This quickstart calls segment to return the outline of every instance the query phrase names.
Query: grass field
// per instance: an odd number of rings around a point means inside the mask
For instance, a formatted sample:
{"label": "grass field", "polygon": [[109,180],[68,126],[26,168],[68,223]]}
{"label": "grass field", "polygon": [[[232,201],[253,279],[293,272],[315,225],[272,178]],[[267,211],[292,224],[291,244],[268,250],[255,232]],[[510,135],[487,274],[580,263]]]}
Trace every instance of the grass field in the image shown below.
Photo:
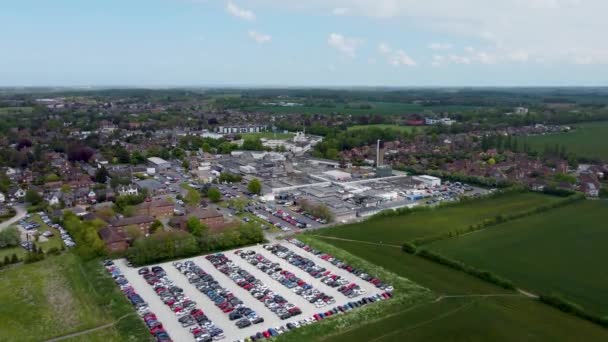
{"label": "grass field", "polygon": [[427,128],[424,126],[404,126],[400,125],[382,124],[371,124],[369,125],[356,125],[348,127],[348,130],[356,130],[372,128],[388,129],[392,129],[400,131],[407,133],[418,132],[422,132]]}
{"label": "grass field", "polygon": [[[125,316],[117,325],[93,334],[99,336],[98,341],[148,341],[150,336],[142,322],[135,314],[131,306],[97,261],[83,263],[74,255],[68,253],[60,256],[50,257],[40,262],[7,268],[0,271],[0,341],[41,341],[51,338],[96,327],[113,322],[119,318]],[[79,339],[87,341],[87,335],[82,335]]]}
{"label": "grass field", "polygon": [[32,107],[0,107],[0,115],[3,114],[15,114],[26,113],[30,113],[32,112],[34,108]]}
{"label": "grass field", "polygon": [[[35,214],[30,221],[34,221],[41,225],[37,230],[41,233],[47,230],[51,230],[55,235],[49,238],[44,242],[36,242],[37,246],[41,247],[44,252],[47,252],[49,249],[54,247],[60,249],[63,243],[56,229],[54,229],[48,226],[40,219],[39,215]],[[14,253],[20,258],[24,258],[27,252],[22,247],[18,246],[17,247],[5,248],[0,249],[0,259],[4,259],[5,255],[11,257]]]}
{"label": "grass field", "polygon": [[371,102],[372,109],[363,109],[359,108],[360,103],[354,103],[350,104],[350,108],[346,108],[346,104],[338,104],[334,107],[308,106],[289,107],[271,106],[256,106],[245,108],[249,111],[256,111],[283,114],[288,114],[292,113],[299,114],[325,114],[336,113],[356,115],[371,115],[375,114],[386,115],[398,115],[420,113],[427,111],[440,112],[460,112],[474,110],[478,107],[468,106],[424,106],[416,104],[384,102]]}
{"label": "grass field", "polygon": [[560,200],[561,198],[534,193],[511,193],[492,198],[481,199],[444,208],[439,208],[426,211],[417,212],[407,215],[371,219],[360,223],[335,227],[319,231],[320,235],[364,241],[379,242],[398,245],[416,239],[441,234],[472,225],[501,214],[514,213],[528,210],[534,207]]}
{"label": "grass field", "polygon": [[253,138],[258,138],[263,139],[261,138],[270,139],[287,140],[292,138],[296,135],[292,133],[276,133],[276,134],[272,132],[262,132],[258,133],[247,133],[241,134],[242,139]]}
{"label": "grass field", "polygon": [[536,215],[508,222],[498,226],[472,234],[431,244],[429,248],[473,266],[491,271],[514,281],[516,285],[537,292],[547,294],[558,293],[592,311],[602,315],[608,315],[608,273],[602,270],[602,260],[608,259],[608,251],[605,247],[608,243],[608,201],[584,201]]}
{"label": "grass field", "polygon": [[595,122],[576,125],[577,129],[572,132],[528,137],[523,140],[529,144],[534,151],[543,152],[544,148],[548,145],[552,147],[556,145],[562,145],[566,147],[566,151],[574,153],[579,157],[593,158],[605,160],[608,160],[608,144],[604,143],[606,135],[608,137],[608,122]]}
{"label": "grass field", "polygon": [[[355,325],[346,329],[310,338],[299,331],[284,336],[280,341],[378,341],[559,341],[604,340],[608,338],[608,331],[600,327],[561,312],[531,299],[497,287],[467,275],[417,257],[401,252],[399,248],[358,243],[323,239],[320,246],[328,243],[428,288],[435,292],[437,296],[463,295],[472,297],[458,297],[427,301],[388,312],[382,317],[370,317],[365,325]],[[309,242],[319,241],[317,237],[306,236],[300,238]],[[474,295],[499,295],[492,297],[474,297]]]}

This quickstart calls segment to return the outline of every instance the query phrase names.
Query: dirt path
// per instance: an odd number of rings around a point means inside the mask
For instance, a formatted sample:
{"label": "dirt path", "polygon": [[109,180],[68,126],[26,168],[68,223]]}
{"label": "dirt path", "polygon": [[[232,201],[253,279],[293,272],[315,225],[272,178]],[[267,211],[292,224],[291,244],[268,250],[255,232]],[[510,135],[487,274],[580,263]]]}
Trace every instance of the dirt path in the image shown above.
{"label": "dirt path", "polygon": [[402,248],[402,246],[389,244],[385,244],[381,242],[376,243],[374,242],[365,241],[348,239],[333,237],[329,236],[315,235],[311,235],[320,238],[333,240],[337,240],[351,242],[361,243],[374,245],[390,247],[397,248]]}
{"label": "dirt path", "polygon": [[441,301],[445,299],[458,298],[479,298],[500,297],[527,297],[527,296],[521,293],[517,294],[482,294],[460,295],[442,295],[436,298],[434,302],[436,303]]}
{"label": "dirt path", "polygon": [[21,205],[15,205],[14,207],[16,211],[16,215],[4,222],[0,223],[0,230],[2,230],[10,226],[21,219],[26,216],[27,212],[23,206]]}
{"label": "dirt path", "polygon": [[73,333],[47,340],[44,342],[55,342],[64,340],[88,334],[97,331],[109,328],[113,326],[123,319],[131,315],[136,314],[134,313],[129,313],[122,316],[115,321],[114,322],[103,325],[93,328]]}

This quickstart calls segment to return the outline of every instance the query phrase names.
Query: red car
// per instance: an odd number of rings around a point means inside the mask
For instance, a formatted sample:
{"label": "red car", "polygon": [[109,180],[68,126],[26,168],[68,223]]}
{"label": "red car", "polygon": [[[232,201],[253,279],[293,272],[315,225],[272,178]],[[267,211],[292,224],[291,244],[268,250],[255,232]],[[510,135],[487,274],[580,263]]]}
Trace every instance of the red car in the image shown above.
{"label": "red car", "polygon": [[265,331],[262,333],[264,337],[268,339],[271,336],[269,332],[268,334],[268,331]]}
{"label": "red car", "polygon": [[152,335],[155,335],[161,332],[165,332],[164,327],[163,329],[162,325],[158,325],[160,326],[157,326],[151,329],[150,331]]}

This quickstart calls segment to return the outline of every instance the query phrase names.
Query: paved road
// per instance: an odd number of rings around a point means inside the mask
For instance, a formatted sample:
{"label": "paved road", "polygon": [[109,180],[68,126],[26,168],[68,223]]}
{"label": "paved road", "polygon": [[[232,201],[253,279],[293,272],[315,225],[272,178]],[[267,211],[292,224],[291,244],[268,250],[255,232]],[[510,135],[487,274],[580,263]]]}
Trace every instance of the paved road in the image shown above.
{"label": "paved road", "polygon": [[16,215],[8,220],[1,223],[0,224],[0,230],[6,229],[8,227],[17,222],[23,218],[27,215],[27,211],[25,209],[23,205],[15,205],[14,208],[16,211]]}

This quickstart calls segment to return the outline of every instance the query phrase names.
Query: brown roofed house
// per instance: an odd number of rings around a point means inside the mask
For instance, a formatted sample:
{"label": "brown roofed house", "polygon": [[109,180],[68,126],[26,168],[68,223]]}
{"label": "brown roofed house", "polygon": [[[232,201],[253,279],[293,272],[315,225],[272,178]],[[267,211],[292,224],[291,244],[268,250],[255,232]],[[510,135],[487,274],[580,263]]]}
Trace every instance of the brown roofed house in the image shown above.
{"label": "brown roofed house", "polygon": [[144,236],[148,235],[151,226],[155,219],[147,215],[138,215],[140,216],[128,217],[113,220],[108,224],[111,228],[123,234],[127,234],[126,229],[131,226],[138,227],[141,232]]}
{"label": "brown roofed house", "polygon": [[170,221],[170,225],[178,229],[186,230],[187,220],[191,217],[197,217],[201,223],[208,227],[210,231],[215,232],[220,231],[227,227],[224,217],[221,213],[216,210],[212,208],[189,208],[186,215],[179,217],[175,217]]}
{"label": "brown roofed house", "polygon": [[153,200],[149,202],[144,202],[138,205],[136,208],[137,215],[146,215],[155,218],[171,216],[173,215],[175,207],[173,203],[165,199],[159,200]]}
{"label": "brown roofed house", "polygon": [[107,250],[111,252],[122,252],[126,250],[129,245],[127,235],[110,227],[106,227],[98,231],[99,236],[103,240]]}

